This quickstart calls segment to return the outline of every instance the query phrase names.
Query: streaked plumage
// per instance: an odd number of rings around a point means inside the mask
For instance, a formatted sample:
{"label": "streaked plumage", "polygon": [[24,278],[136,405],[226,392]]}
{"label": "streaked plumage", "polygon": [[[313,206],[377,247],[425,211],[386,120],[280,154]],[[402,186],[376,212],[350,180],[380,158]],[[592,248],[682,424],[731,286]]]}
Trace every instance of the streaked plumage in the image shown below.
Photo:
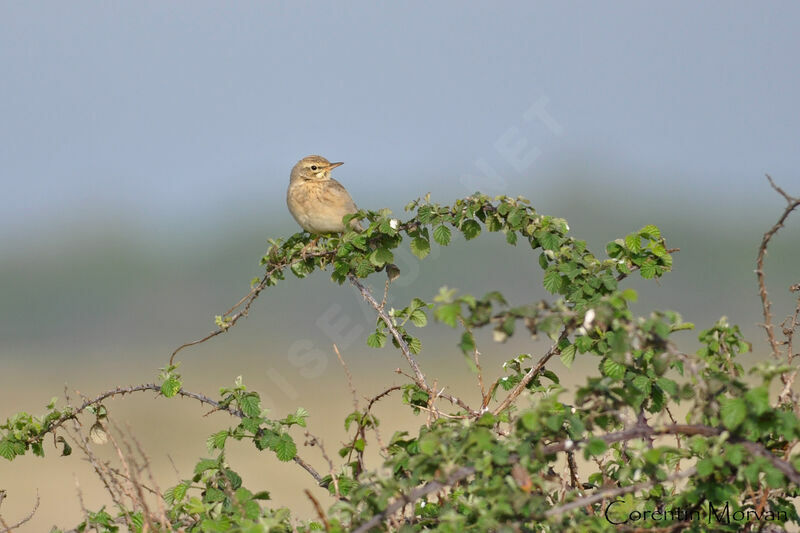
{"label": "streaked plumage", "polygon": [[[357,208],[349,193],[339,182],[330,177],[330,171],[343,163],[331,163],[323,157],[316,155],[311,155],[300,160],[292,169],[287,196],[287,205],[291,214],[303,229],[314,234],[345,232],[342,219],[345,215],[357,212]],[[350,226],[360,231],[361,228],[357,221],[353,221]]]}

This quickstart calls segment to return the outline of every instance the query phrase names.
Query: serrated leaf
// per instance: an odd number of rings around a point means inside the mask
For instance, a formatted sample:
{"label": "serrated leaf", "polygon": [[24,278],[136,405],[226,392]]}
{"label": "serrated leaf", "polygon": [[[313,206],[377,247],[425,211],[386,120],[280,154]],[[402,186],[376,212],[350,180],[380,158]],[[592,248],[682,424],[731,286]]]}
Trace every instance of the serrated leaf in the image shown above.
{"label": "serrated leaf", "polygon": [[456,327],[458,323],[458,319],[461,309],[460,304],[454,302],[449,304],[443,305],[435,309],[434,313],[434,317],[438,320],[452,327]]}
{"label": "serrated leaf", "polygon": [[558,251],[559,247],[560,247],[561,237],[556,234],[548,232],[542,232],[542,234],[537,237],[541,245],[545,250]]}
{"label": "serrated leaf", "polygon": [[0,440],[0,456],[6,459],[11,460],[16,456],[15,448],[12,444],[8,439]]}
{"label": "serrated leaf", "polygon": [[651,393],[652,384],[649,378],[645,376],[640,375],[635,377],[632,381],[633,386],[640,391],[648,395]]}
{"label": "serrated leaf", "polygon": [[181,388],[182,384],[178,377],[171,374],[161,385],[161,391],[162,395],[168,398],[174,396],[178,393]]}
{"label": "serrated leaf", "polygon": [[284,462],[292,460],[296,455],[297,449],[293,439],[287,434],[285,433],[280,435],[274,444],[274,450],[279,460]]}
{"label": "serrated leaf", "polygon": [[552,293],[558,293],[561,289],[563,281],[562,282],[562,277],[556,269],[552,269],[547,271],[544,276],[543,281],[543,285],[545,289]]}
{"label": "serrated leaf", "polygon": [[261,415],[260,398],[256,393],[248,393],[243,395],[242,395],[238,402],[239,407],[247,417],[257,417]]}
{"label": "serrated leaf", "polygon": [[413,354],[419,354],[422,348],[421,340],[415,337],[411,337],[411,338],[407,340],[408,348],[409,346],[409,351]]}
{"label": "serrated leaf", "polygon": [[606,442],[599,438],[593,437],[586,443],[585,453],[589,455],[596,456],[601,454],[605,452],[608,446],[607,446]]}
{"label": "serrated leaf", "polygon": [[723,402],[721,406],[720,413],[723,424],[730,429],[736,429],[745,420],[747,413],[747,407],[745,401],[741,398],[734,398]]}
{"label": "serrated leaf", "polygon": [[223,430],[209,436],[206,443],[209,453],[216,449],[223,449],[225,445],[226,440],[229,435],[227,430]]}
{"label": "serrated leaf", "polygon": [[745,398],[752,411],[757,415],[761,415],[770,408],[768,392],[766,388],[762,386],[750,390],[745,394]]}
{"label": "serrated leaf", "polygon": [[603,363],[603,370],[604,374],[612,378],[617,379],[622,379],[625,374],[625,366],[622,364],[611,359],[606,359]]}
{"label": "serrated leaf", "polygon": [[448,227],[444,225],[440,225],[435,228],[433,232],[433,237],[434,241],[443,246],[447,246],[451,240],[451,231]]}
{"label": "serrated leaf", "polygon": [[411,242],[410,247],[413,254],[420,259],[424,259],[430,251],[430,244],[428,240],[424,238],[420,237],[415,237]]}
{"label": "serrated leaf", "polygon": [[475,239],[481,232],[481,227],[479,223],[474,220],[469,219],[464,222],[461,227],[461,230],[467,240]]}
{"label": "serrated leaf", "polygon": [[631,234],[625,237],[625,241],[626,247],[634,253],[639,253],[641,250],[641,243],[639,235]]}
{"label": "serrated leaf", "polygon": [[380,267],[387,263],[392,263],[394,259],[393,253],[385,248],[378,248],[370,254],[369,260],[372,264],[376,266]]}
{"label": "serrated leaf", "polygon": [[654,225],[647,225],[639,231],[639,234],[647,238],[652,239],[661,239],[661,233],[658,227]]}
{"label": "serrated leaf", "polygon": [[640,267],[640,272],[641,276],[645,279],[651,279],[655,277],[657,273],[657,269],[655,263],[649,259],[643,263]]}
{"label": "serrated leaf", "polygon": [[356,266],[355,271],[357,277],[362,278],[366,277],[373,272],[374,272],[375,268],[371,262],[367,259],[362,259],[357,262]]}
{"label": "serrated leaf", "polygon": [[576,352],[576,347],[573,343],[562,350],[560,357],[563,364],[568,368],[570,368],[575,358]]}
{"label": "serrated leaf", "polygon": [[411,314],[409,318],[414,325],[418,327],[425,327],[427,324],[427,316],[425,312],[421,309],[415,309]]}
{"label": "serrated leaf", "polygon": [[377,331],[367,337],[367,345],[373,348],[381,348],[385,345],[386,339],[386,334]]}
{"label": "serrated leaf", "polygon": [[217,460],[211,459],[202,459],[195,465],[194,472],[196,474],[200,474],[208,470],[217,468],[218,464]]}

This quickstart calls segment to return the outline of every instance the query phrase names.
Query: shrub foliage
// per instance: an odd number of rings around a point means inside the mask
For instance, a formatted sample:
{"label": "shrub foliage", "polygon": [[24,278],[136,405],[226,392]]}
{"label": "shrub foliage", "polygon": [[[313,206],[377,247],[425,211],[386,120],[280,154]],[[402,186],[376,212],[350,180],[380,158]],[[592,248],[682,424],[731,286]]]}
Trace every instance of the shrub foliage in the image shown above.
{"label": "shrub foliage", "polygon": [[[674,340],[676,333],[694,328],[673,311],[656,311],[636,317],[629,307],[638,294],[624,285],[631,275],[654,281],[671,271],[674,257],[658,227],[648,225],[608,244],[603,258],[589,250],[586,243],[569,235],[567,221],[538,213],[525,198],[472,196],[442,206],[424,198],[407,204],[408,219],[399,221],[387,210],[357,212],[367,229],[324,237],[314,244],[305,232],[273,242],[261,261],[265,271],[238,305],[216,319],[216,328],[208,336],[177,349],[156,383],[112,389],[79,404],[60,407],[54,399],[41,417],[19,412],[0,426],[0,455],[10,461],[28,453],[44,456],[48,434],[53,436],[61,454],[68,456],[76,445],[89,457],[116,505],[88,513],[74,531],[285,531],[439,530],[444,531],[595,531],[643,528],[698,531],[732,531],[800,522],[792,500],[798,495],[800,456],[794,446],[800,438],[791,340],[799,315],[783,323],[784,340],[775,338],[765,287],[762,294],[774,357],[745,372],[737,357],[751,348],[738,329],[723,318],[698,334],[701,347],[694,355],[680,351]],[[288,272],[302,279],[318,270],[327,270],[335,283],[355,285],[377,317],[375,329],[364,341],[378,350],[391,343],[408,364],[407,383],[384,390],[346,415],[344,425],[352,437],[333,460],[325,453],[329,473],[321,474],[298,454],[298,434],[319,445],[307,427],[309,413],[303,408],[277,419],[261,408],[259,393],[247,389],[240,378],[213,397],[185,390],[174,358],[181,349],[230,330],[261,292],[282,281]],[[541,282],[552,298],[514,307],[498,292],[470,296],[444,287],[437,295],[419,295],[401,309],[386,308],[386,293],[376,296],[364,279],[382,271],[395,278],[394,253],[403,244],[423,260],[434,246],[447,246],[459,232],[468,242],[484,232],[501,234],[509,245],[529,247],[543,272]],[[108,405],[114,397],[142,391],[156,391],[165,398],[191,397],[229,415],[231,421],[207,438],[208,458],[202,458],[182,482],[162,493],[148,494],[146,478],[127,475],[97,459],[91,448],[109,440],[119,449],[125,468],[136,464],[136,454],[107,427]],[[279,461],[295,461],[299,475],[307,475],[316,518],[300,520],[289,509],[270,506],[270,494],[257,487],[246,487],[229,462],[226,445],[233,441],[247,441]],[[416,332],[432,319],[449,325],[480,390],[479,399],[454,397],[444,383],[432,382],[424,372],[424,351]],[[498,343],[521,333],[551,340],[543,353],[510,354],[499,380],[485,383],[474,332],[489,327]],[[420,416],[420,428],[414,434],[395,430],[372,413],[377,401],[398,401]],[[595,360],[597,369],[577,390],[566,391],[558,376],[578,358]],[[79,417],[90,422],[88,436],[72,423]],[[763,277],[763,257],[770,235],[759,253],[759,275]],[[798,202],[785,194],[788,203],[782,222]]]}

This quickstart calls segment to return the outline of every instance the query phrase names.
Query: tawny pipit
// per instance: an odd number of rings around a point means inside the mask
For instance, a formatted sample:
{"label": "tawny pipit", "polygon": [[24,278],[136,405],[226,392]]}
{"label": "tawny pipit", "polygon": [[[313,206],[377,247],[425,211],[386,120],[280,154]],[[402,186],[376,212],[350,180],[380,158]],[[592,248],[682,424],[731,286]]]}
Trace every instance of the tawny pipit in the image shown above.
{"label": "tawny pipit", "polygon": [[[323,157],[316,155],[311,155],[300,160],[291,171],[289,187],[287,193],[287,203],[290,213],[303,229],[313,234],[340,233],[346,231],[342,219],[345,215],[354,213],[358,210],[349,193],[339,182],[330,177],[331,170],[343,164],[339,162],[332,163]],[[353,229],[360,230],[361,226],[354,220],[349,224]]]}

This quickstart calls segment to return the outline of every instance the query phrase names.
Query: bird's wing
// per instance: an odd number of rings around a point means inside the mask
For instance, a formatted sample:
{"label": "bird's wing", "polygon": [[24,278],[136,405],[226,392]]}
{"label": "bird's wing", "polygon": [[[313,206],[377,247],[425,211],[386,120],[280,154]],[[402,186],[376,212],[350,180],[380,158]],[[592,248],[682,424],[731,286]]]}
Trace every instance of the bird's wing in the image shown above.
{"label": "bird's wing", "polygon": [[343,185],[336,180],[332,178],[326,183],[325,197],[329,199],[332,204],[339,206],[347,212],[354,213],[358,210],[352,198]]}
{"label": "bird's wing", "polygon": [[[358,209],[352,198],[343,185],[336,180],[332,178],[326,182],[326,189],[324,195],[331,204],[345,213],[355,213]],[[350,223],[351,228],[361,232],[363,227],[358,220],[352,220]]]}

